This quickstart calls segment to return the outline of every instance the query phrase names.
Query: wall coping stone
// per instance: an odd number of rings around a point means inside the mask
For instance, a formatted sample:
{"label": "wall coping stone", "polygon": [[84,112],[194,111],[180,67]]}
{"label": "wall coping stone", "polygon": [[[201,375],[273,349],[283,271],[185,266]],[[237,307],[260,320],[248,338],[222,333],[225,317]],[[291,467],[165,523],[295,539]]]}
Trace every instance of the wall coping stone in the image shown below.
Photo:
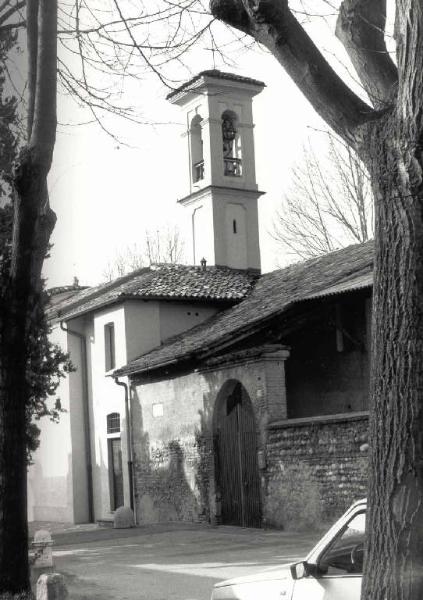
{"label": "wall coping stone", "polygon": [[205,364],[197,369],[198,372],[204,372],[221,370],[226,369],[231,369],[238,366],[250,363],[263,362],[284,361],[289,357],[290,351],[290,347],[282,344],[266,344],[243,350],[235,351],[215,357],[210,358],[206,360]]}
{"label": "wall coping stone", "polygon": [[369,411],[359,411],[352,413],[341,413],[330,415],[325,415],[308,417],[285,419],[271,422],[267,424],[267,429],[282,429],[292,427],[298,427],[316,424],[327,424],[331,423],[355,421],[368,419],[369,415]]}

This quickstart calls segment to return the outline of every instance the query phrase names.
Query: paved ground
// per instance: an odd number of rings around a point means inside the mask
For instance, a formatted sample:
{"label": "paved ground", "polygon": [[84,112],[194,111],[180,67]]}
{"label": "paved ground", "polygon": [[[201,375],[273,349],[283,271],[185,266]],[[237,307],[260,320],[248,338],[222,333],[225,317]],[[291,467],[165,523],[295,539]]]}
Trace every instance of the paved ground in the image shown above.
{"label": "paved ground", "polygon": [[217,581],[273,567],[302,557],[321,535],[316,533],[296,534],[284,532],[228,527],[213,528],[205,525],[174,525],[154,526],[124,530],[92,527],[62,529],[53,533],[55,570],[65,575],[72,600],[94,599],[101,600],[209,600],[212,587]]}

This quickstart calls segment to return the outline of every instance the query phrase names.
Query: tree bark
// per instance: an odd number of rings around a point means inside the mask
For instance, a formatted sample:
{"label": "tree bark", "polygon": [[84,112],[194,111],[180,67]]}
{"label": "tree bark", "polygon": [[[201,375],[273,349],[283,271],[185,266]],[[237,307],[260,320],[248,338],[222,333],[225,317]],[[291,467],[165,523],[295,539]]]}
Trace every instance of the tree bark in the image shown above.
{"label": "tree bark", "polygon": [[[415,168],[415,141],[405,138],[404,133],[398,125],[397,114],[393,112],[375,125],[369,133],[369,165],[375,199],[375,266],[374,270],[372,364],[370,422],[370,464],[368,529],[369,533],[362,594],[363,600],[417,600],[423,598],[423,325],[423,189],[421,181],[413,180]],[[403,168],[408,163],[412,170]]]}
{"label": "tree bark", "polygon": [[336,34],[349,54],[352,64],[357,72],[373,106],[379,110],[391,105],[397,90],[398,78],[397,70],[387,50],[384,37],[386,18],[386,0],[345,0],[341,6],[336,28]]}
{"label": "tree bark", "polygon": [[28,87],[29,91],[28,144],[20,155],[14,180],[15,190],[13,236],[8,277],[4,277],[5,285],[1,291],[0,352],[0,594],[6,592],[14,593],[29,590],[29,581],[26,480],[27,472],[26,424],[29,398],[27,377],[28,345],[32,322],[42,288],[41,271],[56,218],[48,203],[47,176],[51,165],[56,131],[56,46],[57,6],[54,0],[28,0],[27,23],[29,63]]}
{"label": "tree bark", "polygon": [[422,113],[423,103],[423,11],[420,3],[397,1],[397,47],[399,82],[397,101],[390,114],[377,123],[368,141],[369,161],[375,197],[375,228],[376,254],[373,311],[373,359],[371,389],[369,515],[369,536],[362,597],[366,600],[417,600],[423,597],[423,213],[423,158],[422,151],[423,129]]}
{"label": "tree bark", "polygon": [[[362,592],[362,600],[421,600],[423,596],[423,8],[420,0],[397,0],[395,36],[397,45],[397,69],[386,54],[383,32],[373,29],[385,27],[385,0],[343,0],[337,33],[345,44],[362,83],[375,107],[364,113],[354,99],[343,91],[339,84],[328,87],[335,77],[326,70],[317,52],[308,44],[309,56],[304,49],[304,32],[294,25],[285,0],[211,0],[211,6],[215,16],[251,35],[269,48],[319,113],[360,155],[370,174],[375,201],[375,250],[370,428],[370,469],[367,549]],[[346,101],[345,113],[339,104]]]}
{"label": "tree bark", "polygon": [[358,151],[360,140],[356,137],[360,126],[374,117],[374,110],[357,96],[342,80],[331,67],[289,9],[287,0],[210,0],[211,13],[219,19],[251,36],[271,52],[311,103],[317,112],[337,134]]}
{"label": "tree bark", "polygon": [[27,512],[27,449],[26,445],[27,411],[29,396],[26,374],[28,338],[36,305],[39,300],[41,283],[40,271],[33,271],[34,256],[46,256],[48,237],[54,224],[53,218],[49,223],[45,215],[39,215],[37,204],[44,198],[45,178],[27,156],[22,160],[16,182],[18,191],[16,201],[14,246],[19,277],[10,277],[7,291],[3,290],[2,305],[0,364],[0,562],[0,592],[16,593],[29,588]]}

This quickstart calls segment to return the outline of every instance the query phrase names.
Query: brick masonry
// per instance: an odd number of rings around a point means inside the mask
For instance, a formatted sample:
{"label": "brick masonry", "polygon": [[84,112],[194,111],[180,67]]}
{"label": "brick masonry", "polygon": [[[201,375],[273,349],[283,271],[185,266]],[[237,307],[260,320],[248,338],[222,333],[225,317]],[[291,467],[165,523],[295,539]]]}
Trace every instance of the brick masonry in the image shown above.
{"label": "brick masonry", "polygon": [[199,473],[203,472],[202,456],[203,382],[194,374],[137,385],[132,400],[133,440],[136,506],[138,522],[145,523],[168,521],[196,521],[201,519],[205,503],[202,495],[204,486]]}
{"label": "brick masonry", "polygon": [[368,418],[367,413],[358,413],[354,415],[344,415],[292,420],[273,424],[269,429],[267,449],[267,486],[264,518],[267,525],[296,529],[308,528],[319,523],[323,526],[341,514],[352,502],[365,496],[367,487],[367,452]]}
{"label": "brick masonry", "polygon": [[[214,453],[213,443],[215,408],[232,388],[235,382],[240,381],[253,406],[256,420],[258,451],[265,452],[267,440],[267,426],[270,418],[286,418],[286,407],[284,385],[284,362],[288,355],[287,349],[280,346],[265,346],[252,353],[242,353],[218,364],[211,364],[200,373],[188,373],[153,381],[146,378],[136,382],[132,396],[132,413],[136,504],[138,521],[142,523],[176,520],[189,521],[205,520],[215,523],[218,512],[216,501]],[[262,491],[266,488],[262,472]],[[263,495],[261,501],[264,506],[265,499]]]}
{"label": "brick masonry", "polygon": [[292,419],[288,420],[284,379],[284,363],[289,354],[287,348],[265,346],[250,354],[231,355],[227,361],[209,365],[200,372],[179,373],[161,380],[139,379],[134,386],[132,402],[135,484],[137,516],[140,523],[167,521],[196,521],[219,522],[218,492],[216,485],[213,439],[215,428],[216,409],[237,382],[241,383],[253,406],[257,429],[257,443],[263,525],[297,529],[301,529],[331,522],[356,499],[366,495],[367,454],[364,447],[367,441],[367,412]]}

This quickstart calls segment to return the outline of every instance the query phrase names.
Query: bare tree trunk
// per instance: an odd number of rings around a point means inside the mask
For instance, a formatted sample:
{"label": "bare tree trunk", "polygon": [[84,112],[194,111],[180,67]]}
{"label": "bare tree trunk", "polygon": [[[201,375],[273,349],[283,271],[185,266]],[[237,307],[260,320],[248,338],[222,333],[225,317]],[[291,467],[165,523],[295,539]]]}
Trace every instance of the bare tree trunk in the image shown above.
{"label": "bare tree trunk", "polygon": [[252,36],[267,47],[284,67],[320,115],[359,155],[369,171],[375,202],[375,249],[376,253],[373,310],[373,334],[370,421],[370,465],[368,538],[362,594],[363,600],[421,600],[423,596],[423,152],[423,11],[421,0],[396,0],[395,40],[397,45],[397,66],[393,63],[385,44],[386,0],[343,0],[337,26],[337,33],[349,55],[372,105],[362,103],[336,76],[293,15],[286,0],[211,0],[212,13],[218,18]]}
{"label": "bare tree trunk", "polygon": [[[25,371],[25,352],[22,352],[22,343],[15,344],[16,340],[24,338],[23,329],[17,321],[18,306],[12,307],[9,293],[2,298],[10,305],[2,312],[1,350],[0,427],[0,584],[0,592],[17,592],[29,588],[28,553],[26,511],[26,448],[25,431],[26,427],[25,398],[25,378],[21,376]],[[15,328],[11,325],[15,321]]]}
{"label": "bare tree trunk", "polygon": [[7,285],[1,292],[2,300],[0,355],[0,593],[9,592],[15,593],[29,588],[26,477],[27,479],[26,442],[27,409],[29,400],[27,374],[28,344],[32,321],[41,290],[41,269],[48,247],[49,238],[55,222],[55,216],[49,207],[47,189],[47,175],[51,165],[56,129],[56,34],[57,6],[54,0],[27,0],[27,25],[29,64],[29,110],[28,145],[21,154],[16,168],[13,238]]}
{"label": "bare tree trunk", "polygon": [[[372,177],[376,203],[375,272],[373,303],[373,332],[370,427],[369,536],[362,595],[365,600],[423,599],[423,211],[423,187],[421,179],[423,168],[421,157],[417,160],[415,140],[406,140],[402,130],[398,139],[393,118],[388,118],[373,130],[371,146],[372,164]],[[396,150],[401,145],[402,149],[400,156]]]}
{"label": "bare tree trunk", "polygon": [[[26,375],[28,337],[35,306],[39,299],[40,287],[40,272],[34,273],[31,267],[34,254],[46,254],[47,246],[44,241],[54,225],[54,218],[49,222],[37,215],[37,201],[46,185],[42,181],[43,177],[27,156],[21,162],[17,181],[19,188],[15,213],[15,232],[19,231],[19,241],[14,243],[18,256],[14,257],[19,267],[19,277],[11,277],[8,289],[3,291],[4,308],[1,321],[0,376],[1,380],[0,395],[0,539],[0,591],[18,592],[29,588],[27,513],[27,446],[26,431],[27,423],[28,389]],[[40,227],[45,228],[45,234],[38,240]]]}

